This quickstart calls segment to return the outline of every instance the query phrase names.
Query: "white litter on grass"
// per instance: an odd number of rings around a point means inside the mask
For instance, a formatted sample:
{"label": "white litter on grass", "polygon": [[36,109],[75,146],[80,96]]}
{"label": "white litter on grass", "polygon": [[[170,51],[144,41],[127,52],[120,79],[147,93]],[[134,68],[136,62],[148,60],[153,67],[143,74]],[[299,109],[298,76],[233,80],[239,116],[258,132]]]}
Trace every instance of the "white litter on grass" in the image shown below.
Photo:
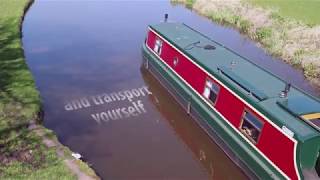
{"label": "white litter on grass", "polygon": [[82,158],[81,154],[77,153],[73,153],[71,154],[74,158],[78,159]]}

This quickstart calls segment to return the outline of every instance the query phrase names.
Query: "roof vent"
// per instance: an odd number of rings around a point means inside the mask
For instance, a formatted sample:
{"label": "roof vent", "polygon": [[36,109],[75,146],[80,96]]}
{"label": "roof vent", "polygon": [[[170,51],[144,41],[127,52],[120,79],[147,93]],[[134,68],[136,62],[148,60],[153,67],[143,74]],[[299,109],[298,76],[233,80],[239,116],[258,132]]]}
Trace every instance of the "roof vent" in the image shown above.
{"label": "roof vent", "polygon": [[230,69],[233,70],[236,65],[236,61],[234,60],[232,60],[230,64]]}
{"label": "roof vent", "polygon": [[215,50],[217,48],[215,46],[208,44],[203,47],[205,50]]}

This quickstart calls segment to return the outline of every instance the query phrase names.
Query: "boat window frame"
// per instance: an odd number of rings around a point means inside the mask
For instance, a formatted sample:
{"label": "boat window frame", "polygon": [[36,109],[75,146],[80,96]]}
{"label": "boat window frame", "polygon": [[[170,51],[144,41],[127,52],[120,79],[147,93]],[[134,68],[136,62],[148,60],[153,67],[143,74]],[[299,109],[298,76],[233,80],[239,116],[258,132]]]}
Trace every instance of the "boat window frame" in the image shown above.
{"label": "boat window frame", "polygon": [[[211,79],[212,78],[207,77],[205,81],[205,82],[202,94],[203,97],[214,106],[215,106],[218,98],[218,96],[220,92],[221,87],[220,86],[218,83]],[[210,96],[211,92],[215,93],[215,97],[214,102],[210,99]],[[216,89],[211,88],[213,87],[208,87],[207,84],[208,81],[210,81],[213,86],[214,84],[214,86],[218,88]],[[209,93],[208,98],[205,94],[206,88],[209,88]]]}
{"label": "boat window frame", "polygon": [[157,37],[154,44],[154,49],[153,47],[154,52],[160,56],[162,52],[163,40],[161,38]]}
{"label": "boat window frame", "polygon": [[[265,122],[258,116],[250,110],[247,108],[246,107],[243,111],[241,118],[241,120],[239,128],[240,132],[251,142],[256,145],[259,141],[262,133]],[[245,121],[258,130],[259,133],[256,139],[256,140],[251,136],[249,134],[245,133],[242,127]],[[248,121],[245,117],[247,113],[251,114],[257,121],[261,123],[261,127],[258,129],[259,128],[254,126],[256,126],[252,121],[251,123],[249,119]]]}

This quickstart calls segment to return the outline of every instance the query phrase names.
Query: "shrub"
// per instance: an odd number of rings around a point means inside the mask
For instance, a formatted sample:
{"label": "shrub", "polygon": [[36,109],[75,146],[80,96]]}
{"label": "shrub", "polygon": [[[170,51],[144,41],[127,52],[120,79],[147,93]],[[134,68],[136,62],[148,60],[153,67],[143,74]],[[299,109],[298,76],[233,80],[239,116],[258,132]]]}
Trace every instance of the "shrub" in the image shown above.
{"label": "shrub", "polygon": [[293,57],[292,61],[291,62],[292,65],[296,67],[301,67],[302,60],[301,59],[302,55],[304,54],[304,50],[303,49],[299,49],[295,51]]}
{"label": "shrub", "polygon": [[251,26],[251,24],[248,20],[240,19],[240,24],[239,22],[240,27],[239,27],[241,32],[245,33],[249,32],[249,30]]}
{"label": "shrub", "polygon": [[319,73],[318,73],[316,65],[312,63],[304,65],[303,69],[304,71],[304,75],[309,78],[314,78],[318,77]]}
{"label": "shrub", "polygon": [[257,40],[261,41],[267,38],[270,38],[272,34],[272,32],[271,28],[267,27],[260,27],[262,28],[258,28],[256,31],[256,36]]}
{"label": "shrub", "polygon": [[186,0],[186,5],[185,5],[187,8],[192,9],[193,6],[196,0]]}

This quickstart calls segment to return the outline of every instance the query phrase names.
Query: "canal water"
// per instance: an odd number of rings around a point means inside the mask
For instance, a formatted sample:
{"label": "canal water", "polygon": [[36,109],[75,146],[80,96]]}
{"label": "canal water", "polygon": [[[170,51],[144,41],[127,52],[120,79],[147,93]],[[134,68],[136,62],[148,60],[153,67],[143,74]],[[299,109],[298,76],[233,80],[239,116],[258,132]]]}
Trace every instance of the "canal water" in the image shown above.
{"label": "canal water", "polygon": [[61,142],[75,152],[82,154],[86,160],[103,179],[238,179],[246,179],[245,175],[185,112],[173,99],[170,95],[151,75],[140,68],[142,60],[141,49],[146,33],[147,25],[161,22],[165,13],[169,13],[169,21],[183,22],[198,30],[255,62],[312,94],[316,92],[303,77],[302,73],[269,56],[252,42],[233,29],[217,25],[189,10],[180,5],[173,5],[166,1],[50,1],[40,0],[35,2],[26,16],[23,26],[23,43],[27,62],[35,78],[37,87],[40,91],[43,104],[45,126],[55,132]]}

